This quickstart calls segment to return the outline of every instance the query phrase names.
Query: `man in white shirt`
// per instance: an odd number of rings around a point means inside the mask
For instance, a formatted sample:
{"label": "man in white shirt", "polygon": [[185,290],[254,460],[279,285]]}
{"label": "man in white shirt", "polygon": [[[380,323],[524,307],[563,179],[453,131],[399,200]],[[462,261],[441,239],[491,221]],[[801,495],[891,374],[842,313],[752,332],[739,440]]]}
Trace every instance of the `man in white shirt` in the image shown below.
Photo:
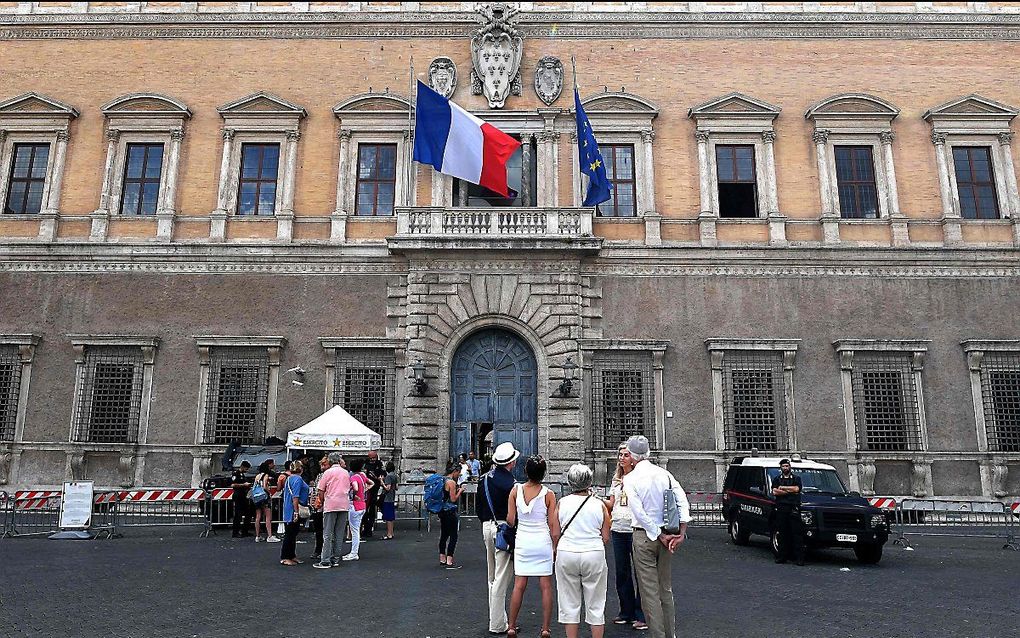
{"label": "man in white shirt", "polygon": [[[685,538],[687,524],[691,519],[689,502],[684,491],[670,472],[648,461],[649,443],[645,436],[634,436],[628,440],[622,461],[631,465],[633,469],[623,477],[623,484],[632,514],[634,530],[632,555],[638,587],[649,630],[649,638],[675,638],[675,610],[671,582],[671,555]],[[664,493],[670,489],[674,492],[680,512],[680,528],[677,534],[665,533],[664,528]]]}

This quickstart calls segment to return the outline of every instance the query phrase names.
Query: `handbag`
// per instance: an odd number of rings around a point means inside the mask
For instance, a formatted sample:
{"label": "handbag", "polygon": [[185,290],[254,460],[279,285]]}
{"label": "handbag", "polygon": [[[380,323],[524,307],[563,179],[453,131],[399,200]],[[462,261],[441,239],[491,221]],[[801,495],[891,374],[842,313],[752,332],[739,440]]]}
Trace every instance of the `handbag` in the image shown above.
{"label": "handbag", "polygon": [[675,493],[673,487],[673,480],[670,476],[670,484],[663,494],[664,503],[663,512],[663,531],[668,534],[678,534],[681,528],[680,515],[680,507]]}
{"label": "handbag", "polygon": [[[497,550],[513,553],[516,537],[516,526],[512,527],[506,522],[498,522],[495,538],[495,546]],[[491,474],[483,478],[485,485],[485,493],[487,502],[495,522],[495,515],[488,483]]]}
{"label": "handbag", "polygon": [[[297,510],[297,516],[299,520],[305,520],[311,517],[311,513],[310,508],[306,505],[299,504]],[[294,493],[290,486],[289,479],[285,485],[285,498],[287,498],[286,492],[290,492],[290,498],[294,498]]]}

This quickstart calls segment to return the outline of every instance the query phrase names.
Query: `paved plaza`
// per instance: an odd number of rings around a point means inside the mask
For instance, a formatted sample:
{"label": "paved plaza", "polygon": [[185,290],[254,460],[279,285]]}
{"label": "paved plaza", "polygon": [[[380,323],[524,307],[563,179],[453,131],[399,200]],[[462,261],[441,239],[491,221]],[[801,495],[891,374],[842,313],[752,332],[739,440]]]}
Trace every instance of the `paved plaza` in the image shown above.
{"label": "paved plaza", "polygon": [[[309,563],[290,569],[278,565],[279,546],[231,539],[228,532],[200,540],[192,530],[180,529],[165,534],[136,531],[115,541],[63,542],[24,538],[0,540],[0,563],[4,576],[0,589],[0,636],[160,637],[217,636],[336,636],[360,638],[469,638],[486,636],[483,555],[477,521],[464,520],[457,557],[464,569],[449,572],[436,566],[436,529],[429,535],[404,524],[396,541],[365,543],[360,560],[329,571],[313,570]],[[986,539],[916,539],[914,552],[890,545],[880,566],[860,567],[849,552],[826,551],[814,554],[808,566],[775,565],[762,541],[748,548],[731,545],[722,529],[695,529],[677,556],[674,572],[679,636],[987,637],[1015,636],[1020,605],[1020,553],[1000,549],[1000,542]],[[521,620],[521,637],[537,638],[540,628],[537,584],[529,590]],[[607,635],[616,638],[643,634],[611,625]],[[612,584],[606,613],[617,612]],[[299,544],[299,555],[305,559],[312,545]]]}

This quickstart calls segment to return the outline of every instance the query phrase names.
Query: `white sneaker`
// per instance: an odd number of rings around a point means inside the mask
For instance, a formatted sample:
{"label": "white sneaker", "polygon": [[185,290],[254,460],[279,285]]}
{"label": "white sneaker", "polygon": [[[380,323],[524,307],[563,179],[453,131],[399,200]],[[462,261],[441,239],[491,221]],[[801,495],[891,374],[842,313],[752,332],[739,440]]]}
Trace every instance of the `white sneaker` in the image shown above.
{"label": "white sneaker", "polygon": [[342,557],[343,562],[344,561],[355,561],[359,560],[359,556],[354,554],[349,554]]}
{"label": "white sneaker", "polygon": [[281,542],[281,539],[274,535],[267,538],[266,541],[268,543],[276,543]]}
{"label": "white sneaker", "polygon": [[255,538],[255,542],[258,543],[263,541],[262,537],[257,535]]}

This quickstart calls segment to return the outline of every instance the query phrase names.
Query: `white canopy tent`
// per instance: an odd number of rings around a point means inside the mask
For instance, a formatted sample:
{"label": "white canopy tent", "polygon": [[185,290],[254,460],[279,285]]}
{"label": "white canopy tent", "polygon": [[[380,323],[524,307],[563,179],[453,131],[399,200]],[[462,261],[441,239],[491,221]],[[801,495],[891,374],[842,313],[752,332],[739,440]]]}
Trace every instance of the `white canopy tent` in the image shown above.
{"label": "white canopy tent", "polygon": [[381,436],[363,424],[338,405],[308,423],[288,433],[287,447],[291,449],[306,449],[347,452],[365,452],[378,449],[381,445]]}

